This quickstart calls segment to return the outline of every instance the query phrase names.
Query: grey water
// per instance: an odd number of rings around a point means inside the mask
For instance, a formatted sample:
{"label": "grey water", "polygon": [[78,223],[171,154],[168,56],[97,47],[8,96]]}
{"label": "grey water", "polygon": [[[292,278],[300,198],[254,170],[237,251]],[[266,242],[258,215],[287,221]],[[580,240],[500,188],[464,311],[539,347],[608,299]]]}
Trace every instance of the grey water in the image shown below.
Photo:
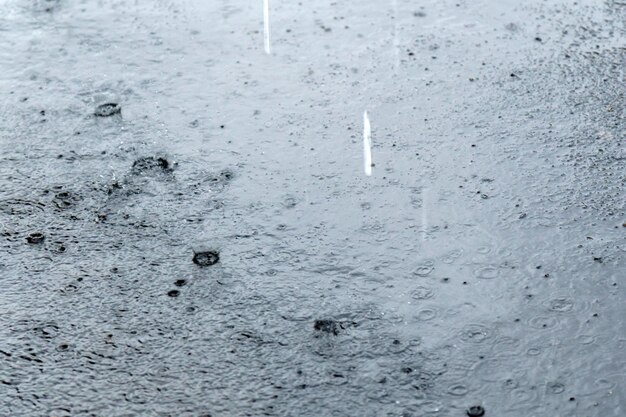
{"label": "grey water", "polygon": [[[467,416],[532,416],[622,417],[626,412],[626,167],[625,132],[626,4],[616,0],[442,1],[270,2],[271,55],[265,52],[263,1],[0,0],[0,416]],[[363,174],[363,111],[372,118],[372,176]]]}

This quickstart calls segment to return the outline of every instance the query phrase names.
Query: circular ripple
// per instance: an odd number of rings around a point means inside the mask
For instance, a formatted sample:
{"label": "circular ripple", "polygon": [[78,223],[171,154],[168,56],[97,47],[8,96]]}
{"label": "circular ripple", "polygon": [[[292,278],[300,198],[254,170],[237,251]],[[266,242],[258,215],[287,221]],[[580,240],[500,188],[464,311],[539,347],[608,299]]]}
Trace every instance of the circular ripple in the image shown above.
{"label": "circular ripple", "polygon": [[591,335],[581,335],[577,337],[578,342],[581,344],[586,345],[591,344],[595,342],[595,337]]}
{"label": "circular ripple", "polygon": [[535,402],[536,396],[536,392],[528,388],[524,387],[520,387],[511,391],[509,394],[512,405],[511,409],[526,408],[526,407],[530,408]]}
{"label": "circular ripple", "polygon": [[412,298],[420,300],[427,299],[431,298],[434,295],[432,289],[422,286],[418,286],[411,294]]}
{"label": "circular ripple", "polygon": [[129,402],[136,404],[145,404],[150,402],[154,397],[154,392],[146,387],[138,386],[128,390],[124,395],[125,399]]}
{"label": "circular ripple", "polygon": [[542,350],[541,348],[533,347],[534,348],[529,348],[527,351],[527,355],[532,356],[537,356],[541,354]]}
{"label": "circular ripple", "polygon": [[453,250],[447,254],[442,258],[442,262],[443,262],[447,264],[451,264],[462,255],[462,251],[460,250]]}
{"label": "circular ripple", "polygon": [[459,338],[465,342],[475,344],[479,344],[490,338],[491,334],[490,330],[486,326],[478,324],[473,324],[468,326],[459,333]]}
{"label": "circular ripple", "polygon": [[428,414],[432,414],[439,413],[441,412],[443,408],[443,404],[437,401],[425,401],[419,405],[420,410],[424,413]]}
{"label": "circular ripple", "polygon": [[417,313],[416,318],[421,321],[428,321],[432,320],[437,317],[438,313],[437,310],[428,308],[422,310]]}
{"label": "circular ripple", "polygon": [[10,215],[32,215],[36,213],[40,213],[44,211],[45,205],[37,201],[18,199],[7,199],[5,200],[0,200],[0,212]]}
{"label": "circular ripple", "polygon": [[564,392],[565,388],[564,384],[563,384],[559,382],[549,382],[546,387],[547,387],[547,393],[552,394],[559,394]]}
{"label": "circular ripple", "polygon": [[477,278],[484,279],[493,279],[497,277],[499,273],[499,269],[497,267],[493,266],[487,266],[478,269],[475,271],[475,275]]}
{"label": "circular ripple", "polygon": [[448,388],[448,393],[454,396],[460,396],[458,397],[464,396],[468,393],[469,389],[464,385],[460,384],[456,384]]}
{"label": "circular ripple", "polygon": [[492,248],[489,246],[482,246],[477,249],[477,251],[478,253],[483,254],[487,254],[491,252]]}
{"label": "circular ripple", "polygon": [[558,324],[558,320],[556,317],[546,316],[537,316],[530,319],[528,323],[530,326],[536,329],[547,329],[552,328]]}
{"label": "circular ripple", "polygon": [[560,312],[567,312],[572,310],[574,305],[573,300],[566,298],[557,298],[550,301],[549,306],[549,311]]}
{"label": "circular ripple", "polygon": [[434,269],[434,263],[431,261],[427,261],[420,265],[414,270],[414,274],[420,276],[424,277],[430,274]]}

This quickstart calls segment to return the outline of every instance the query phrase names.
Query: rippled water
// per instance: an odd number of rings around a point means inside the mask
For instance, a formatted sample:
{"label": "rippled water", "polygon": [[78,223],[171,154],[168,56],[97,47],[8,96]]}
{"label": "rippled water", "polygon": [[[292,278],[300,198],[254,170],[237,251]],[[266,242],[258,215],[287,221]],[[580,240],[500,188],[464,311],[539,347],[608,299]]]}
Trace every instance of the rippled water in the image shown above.
{"label": "rippled water", "polygon": [[[262,2],[153,1],[1,0],[0,246],[0,416],[140,415],[213,416],[265,415],[464,416],[469,406],[484,406],[486,416],[622,416],[626,410],[625,240],[624,81],[626,7],[618,1],[443,2],[270,2],[272,55],[264,53]],[[363,175],[362,114],[367,109],[372,125],[373,175]],[[122,112],[98,115],[97,105],[119,103]]]}

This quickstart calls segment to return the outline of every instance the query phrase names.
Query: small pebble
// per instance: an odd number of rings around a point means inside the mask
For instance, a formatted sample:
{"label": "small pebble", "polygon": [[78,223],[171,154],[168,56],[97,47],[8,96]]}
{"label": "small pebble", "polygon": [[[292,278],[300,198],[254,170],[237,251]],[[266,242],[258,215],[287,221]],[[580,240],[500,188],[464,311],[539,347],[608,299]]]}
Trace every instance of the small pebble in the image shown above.
{"label": "small pebble", "polygon": [[178,297],[180,293],[180,291],[178,290],[171,290],[166,294],[170,297]]}

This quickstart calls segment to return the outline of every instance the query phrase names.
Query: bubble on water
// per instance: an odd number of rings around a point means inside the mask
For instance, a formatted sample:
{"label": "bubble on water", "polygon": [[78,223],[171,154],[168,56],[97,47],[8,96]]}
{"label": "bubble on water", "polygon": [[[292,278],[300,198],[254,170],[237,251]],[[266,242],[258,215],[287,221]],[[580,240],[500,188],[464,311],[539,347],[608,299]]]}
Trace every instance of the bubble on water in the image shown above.
{"label": "bubble on water", "polygon": [[44,234],[40,232],[36,232],[32,233],[26,237],[27,242],[31,244],[38,244],[43,242],[45,238]]}
{"label": "bubble on water", "polygon": [[493,266],[487,266],[480,268],[475,271],[475,275],[477,278],[484,279],[493,279],[497,277],[499,273],[499,269],[497,267]]}
{"label": "bubble on water", "polygon": [[467,409],[466,413],[468,417],[480,417],[484,416],[485,412],[484,408],[479,405],[475,405],[477,406],[472,406]]}

